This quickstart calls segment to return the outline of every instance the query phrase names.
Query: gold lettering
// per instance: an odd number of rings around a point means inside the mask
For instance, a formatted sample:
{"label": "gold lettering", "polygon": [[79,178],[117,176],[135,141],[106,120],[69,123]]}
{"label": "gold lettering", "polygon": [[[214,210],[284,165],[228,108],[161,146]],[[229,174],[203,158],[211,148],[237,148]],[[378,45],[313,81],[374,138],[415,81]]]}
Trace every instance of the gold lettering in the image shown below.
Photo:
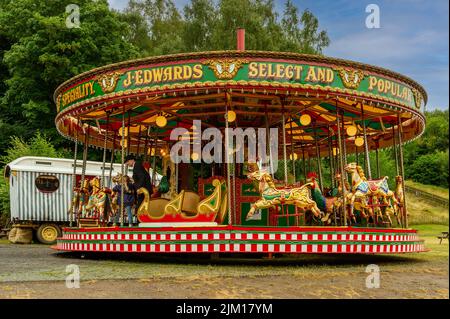
{"label": "gold lettering", "polygon": [[268,65],[260,63],[262,64],[259,64],[259,77],[267,77],[267,72],[266,74],[267,68],[267,66]]}
{"label": "gold lettering", "polygon": [[383,92],[385,85],[384,80],[380,79],[379,78],[377,88],[379,93]]}
{"label": "gold lettering", "polygon": [[294,75],[293,68],[293,66],[291,65],[289,65],[285,67],[285,78],[288,80],[292,79]]}
{"label": "gold lettering", "polygon": [[305,80],[309,82],[317,82],[317,78],[316,76],[315,69],[312,65],[311,67],[310,65],[307,76]]}
{"label": "gold lettering", "polygon": [[90,95],[91,95],[95,94],[94,87],[93,89],[94,82],[89,82]]}
{"label": "gold lettering", "polygon": [[296,80],[300,80],[301,78],[301,74],[303,67],[300,65],[295,65],[294,68],[296,72],[295,78]]}
{"label": "gold lettering", "polygon": [[189,80],[192,76],[192,68],[190,66],[184,65],[183,68],[183,80]]}
{"label": "gold lettering", "polygon": [[326,74],[326,82],[328,83],[332,83],[334,79],[334,73],[331,69],[327,69]]}
{"label": "gold lettering", "polygon": [[320,83],[321,81],[322,83],[326,81],[325,74],[325,69],[323,68],[318,68],[317,79]]}
{"label": "gold lettering", "polygon": [[194,65],[193,69],[194,73],[192,77],[194,79],[199,79],[203,76],[203,72],[202,65],[198,64],[197,64],[195,65]]}
{"label": "gold lettering", "polygon": [[182,67],[180,66],[175,66],[174,68],[174,72],[173,72],[174,74],[173,79],[174,81],[181,80],[182,80],[182,75],[181,75],[183,71]]}
{"label": "gold lettering", "polygon": [[138,70],[136,71],[135,72],[135,85],[139,85],[143,84],[142,71],[143,70]]}
{"label": "gold lettering", "polygon": [[369,85],[368,90],[372,91],[374,87],[377,83],[377,78],[373,76],[372,75],[369,79]]}
{"label": "gold lettering", "polygon": [[390,89],[392,85],[392,82],[390,81],[386,81],[384,91],[384,93],[387,93]]}
{"label": "gold lettering", "polygon": [[283,65],[279,64],[277,64],[276,69],[276,77],[277,79],[281,79],[285,77],[285,72],[284,74],[285,68]]}
{"label": "gold lettering", "polygon": [[126,77],[123,83],[123,85],[125,88],[131,85],[131,72],[127,72]]}
{"label": "gold lettering", "polygon": [[150,84],[152,81],[152,72],[149,70],[144,70],[144,83],[146,84]]}
{"label": "gold lettering", "polygon": [[251,62],[248,67],[249,72],[248,75],[249,78],[254,78],[258,76],[258,69],[257,65],[259,65],[255,62]]}
{"label": "gold lettering", "polygon": [[161,82],[162,78],[163,70],[162,68],[157,68],[159,69],[152,69],[153,77],[154,82],[158,83]]}

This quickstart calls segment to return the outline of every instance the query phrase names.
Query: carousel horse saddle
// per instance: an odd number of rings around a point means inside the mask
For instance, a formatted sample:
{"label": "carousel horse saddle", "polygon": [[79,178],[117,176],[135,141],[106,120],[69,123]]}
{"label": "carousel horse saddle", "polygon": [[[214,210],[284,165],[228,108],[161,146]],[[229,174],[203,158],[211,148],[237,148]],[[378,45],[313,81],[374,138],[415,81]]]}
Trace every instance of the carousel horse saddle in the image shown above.
{"label": "carousel horse saddle", "polygon": [[369,180],[367,181],[369,188],[371,192],[374,192],[381,188],[382,190],[387,191],[387,177],[382,177],[384,178],[373,180]]}

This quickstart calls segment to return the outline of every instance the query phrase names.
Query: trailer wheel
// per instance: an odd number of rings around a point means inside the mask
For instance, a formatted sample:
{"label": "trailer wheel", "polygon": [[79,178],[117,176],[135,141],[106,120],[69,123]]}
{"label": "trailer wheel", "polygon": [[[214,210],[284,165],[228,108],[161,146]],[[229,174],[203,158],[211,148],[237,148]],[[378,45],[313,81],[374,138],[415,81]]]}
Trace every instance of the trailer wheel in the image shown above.
{"label": "trailer wheel", "polygon": [[36,233],[37,238],[41,243],[46,244],[52,244],[56,243],[56,239],[61,236],[61,230],[58,225],[54,224],[42,224],[38,229]]}

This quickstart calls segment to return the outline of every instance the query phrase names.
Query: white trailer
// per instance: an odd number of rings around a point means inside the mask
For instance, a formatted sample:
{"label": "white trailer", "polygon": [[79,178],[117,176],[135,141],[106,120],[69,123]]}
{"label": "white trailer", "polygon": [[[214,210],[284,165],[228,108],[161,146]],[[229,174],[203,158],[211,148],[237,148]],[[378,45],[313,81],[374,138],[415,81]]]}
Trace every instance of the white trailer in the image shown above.
{"label": "white trailer", "polygon": [[[61,233],[61,227],[69,225],[69,210],[72,197],[74,159],[66,159],[39,157],[21,157],[6,165],[4,172],[10,187],[10,212],[12,224],[21,227],[30,227],[36,232],[36,236],[39,241],[46,244],[53,244]],[[91,177],[102,175],[102,162],[87,161],[85,175]],[[112,187],[109,179],[110,171],[110,165],[108,162],[105,166],[105,187]],[[80,179],[82,172],[82,161],[78,159],[76,171],[77,179]],[[113,164],[112,177],[121,172],[121,164]],[[162,175],[156,174],[156,184]],[[127,174],[131,176],[131,171]]]}

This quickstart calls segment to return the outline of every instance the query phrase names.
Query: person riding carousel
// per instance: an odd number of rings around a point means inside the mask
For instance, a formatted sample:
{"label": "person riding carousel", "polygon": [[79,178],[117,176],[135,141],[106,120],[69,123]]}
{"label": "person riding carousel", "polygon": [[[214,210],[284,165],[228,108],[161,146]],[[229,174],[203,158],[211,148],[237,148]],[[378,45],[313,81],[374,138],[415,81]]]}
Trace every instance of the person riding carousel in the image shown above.
{"label": "person riding carousel", "polygon": [[[136,190],[143,187],[152,195],[152,184],[150,176],[148,172],[144,167],[142,161],[136,160],[135,156],[130,154],[125,159],[125,165],[133,168],[133,173],[132,178],[134,182],[134,186]],[[139,207],[144,199],[144,195],[142,194],[136,198],[136,207]]]}

